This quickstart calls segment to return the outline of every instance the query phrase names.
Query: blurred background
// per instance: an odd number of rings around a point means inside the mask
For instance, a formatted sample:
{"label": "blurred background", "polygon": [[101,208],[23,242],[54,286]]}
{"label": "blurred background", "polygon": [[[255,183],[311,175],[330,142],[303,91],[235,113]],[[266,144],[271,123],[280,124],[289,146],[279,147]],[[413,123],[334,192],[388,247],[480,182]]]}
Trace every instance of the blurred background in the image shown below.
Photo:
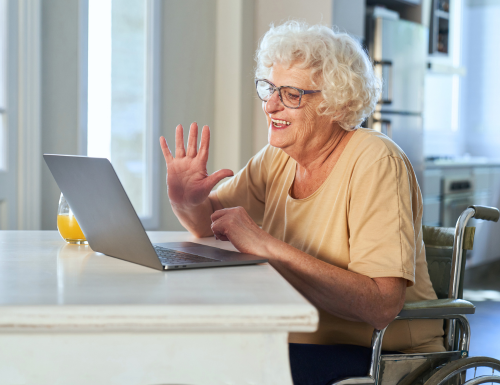
{"label": "blurred background", "polygon": [[[165,183],[166,170],[157,139],[163,134],[172,146],[176,124],[182,123],[186,130],[193,121],[211,126],[212,138],[208,172],[227,167],[236,172],[267,143],[267,127],[253,83],[254,54],[259,41],[271,23],[278,24],[290,19],[323,24],[353,36],[364,45],[385,85],[378,109],[363,125],[390,135],[409,156],[415,168],[424,198],[424,224],[436,226],[453,226],[460,212],[471,204],[500,206],[500,124],[498,119],[500,79],[500,0],[42,0],[0,0],[0,230],[55,230],[60,192],[42,158],[43,153],[84,155],[110,158],[146,230],[182,230],[169,205]],[[500,224],[478,224],[475,249],[468,257],[466,296],[476,301],[500,301]],[[499,302],[481,310],[484,318],[471,318],[472,328],[484,334],[484,341],[495,340],[491,332],[500,312]],[[483,343],[473,337],[472,354]],[[483,355],[500,357],[499,351],[481,351]]]}
{"label": "blurred background", "polygon": [[[229,167],[236,172],[267,142],[267,127],[253,84],[254,53],[259,41],[271,23],[278,24],[290,19],[323,24],[350,34],[363,44],[373,60],[376,71],[384,80],[384,93],[376,112],[364,125],[381,131],[392,137],[411,158],[424,196],[424,223],[430,225],[453,226],[459,213],[470,204],[500,205],[500,125],[497,114],[499,95],[500,0],[81,0],[0,0],[0,229],[54,230],[60,191],[42,159],[42,153],[72,154],[106,157],[111,160],[134,206],[148,230],[182,230],[170,208],[165,183],[166,170],[157,139],[162,134],[173,145],[175,126],[180,123],[187,129],[192,121],[211,126],[212,137],[209,171]],[[482,265],[500,258],[500,225],[478,224],[477,248],[469,257],[469,266]]]}

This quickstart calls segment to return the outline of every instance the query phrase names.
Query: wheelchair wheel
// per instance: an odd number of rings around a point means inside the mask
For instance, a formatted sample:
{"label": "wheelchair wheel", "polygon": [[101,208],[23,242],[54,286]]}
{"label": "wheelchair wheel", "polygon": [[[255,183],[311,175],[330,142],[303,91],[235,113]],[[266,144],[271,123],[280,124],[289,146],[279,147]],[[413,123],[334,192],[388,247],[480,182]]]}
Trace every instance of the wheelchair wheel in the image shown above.
{"label": "wheelchair wheel", "polygon": [[[500,361],[489,357],[469,357],[450,362],[433,374],[425,383],[425,385],[442,385],[450,381],[450,383],[457,383],[465,385],[476,385],[486,383],[496,383],[500,384],[500,374],[495,375],[495,371],[500,372]],[[458,379],[458,382],[449,380]]]}

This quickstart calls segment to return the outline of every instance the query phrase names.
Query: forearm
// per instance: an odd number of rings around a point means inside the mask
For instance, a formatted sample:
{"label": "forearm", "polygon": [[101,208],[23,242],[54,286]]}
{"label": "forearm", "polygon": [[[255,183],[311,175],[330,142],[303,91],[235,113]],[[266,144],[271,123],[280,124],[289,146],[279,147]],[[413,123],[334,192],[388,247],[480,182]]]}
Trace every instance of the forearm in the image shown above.
{"label": "forearm", "polygon": [[[386,290],[385,283],[391,282],[389,278],[375,279],[339,268],[317,259],[283,242],[278,241],[268,242],[267,253],[271,264],[299,291],[315,305],[339,317],[353,321],[366,322],[378,329],[385,327],[398,314],[404,303],[405,286],[401,286],[402,290],[396,293]],[[406,285],[406,281],[399,278],[392,278],[397,286]]]}
{"label": "forearm", "polygon": [[199,238],[213,236],[213,233],[211,229],[211,221],[210,216],[213,214],[214,210],[211,199],[208,197],[202,204],[195,206],[178,205],[172,204],[172,209],[182,225],[185,228],[194,235]]}

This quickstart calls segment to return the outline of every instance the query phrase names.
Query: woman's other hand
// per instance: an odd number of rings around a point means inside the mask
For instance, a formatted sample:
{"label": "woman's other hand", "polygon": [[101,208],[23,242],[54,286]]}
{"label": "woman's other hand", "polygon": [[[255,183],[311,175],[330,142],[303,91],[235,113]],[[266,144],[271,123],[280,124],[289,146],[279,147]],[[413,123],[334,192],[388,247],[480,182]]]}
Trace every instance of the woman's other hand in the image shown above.
{"label": "woman's other hand", "polygon": [[253,254],[265,257],[266,255],[265,245],[275,239],[259,227],[248,214],[243,207],[234,207],[215,211],[211,216],[212,224],[211,228],[216,238],[225,241],[230,241],[240,252]]}
{"label": "woman's other hand", "polygon": [[172,154],[164,137],[160,137],[160,143],[167,167],[167,179],[168,195],[172,206],[192,207],[200,205],[206,200],[214,186],[221,180],[234,174],[230,169],[224,169],[217,171],[211,175],[208,175],[207,168],[207,164],[209,152],[210,130],[208,126],[203,126],[199,151],[197,151],[197,147],[198,127],[197,123],[192,123],[190,128],[187,148],[186,152],[184,145],[184,137],[182,124],[176,127],[176,141],[175,158]]}

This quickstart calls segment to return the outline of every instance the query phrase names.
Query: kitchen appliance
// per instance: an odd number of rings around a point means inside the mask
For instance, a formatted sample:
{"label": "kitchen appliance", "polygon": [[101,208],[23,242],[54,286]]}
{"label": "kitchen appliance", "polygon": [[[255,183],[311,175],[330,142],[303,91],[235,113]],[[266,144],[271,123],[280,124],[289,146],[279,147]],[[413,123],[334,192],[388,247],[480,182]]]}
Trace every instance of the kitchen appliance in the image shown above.
{"label": "kitchen appliance", "polygon": [[444,227],[454,227],[461,213],[470,206],[476,204],[474,200],[474,179],[470,176],[465,175],[459,176],[453,175],[455,176],[445,176],[442,180],[442,201],[441,224]]}
{"label": "kitchen appliance", "polygon": [[410,159],[420,185],[423,180],[424,161],[423,148],[423,122],[422,115],[428,40],[428,30],[420,24],[408,21],[381,16],[376,8],[370,8],[367,16],[366,29],[366,42],[370,56],[373,60],[376,74],[382,78],[383,82],[382,94],[375,111],[368,120],[368,126],[389,136],[398,144]]}

